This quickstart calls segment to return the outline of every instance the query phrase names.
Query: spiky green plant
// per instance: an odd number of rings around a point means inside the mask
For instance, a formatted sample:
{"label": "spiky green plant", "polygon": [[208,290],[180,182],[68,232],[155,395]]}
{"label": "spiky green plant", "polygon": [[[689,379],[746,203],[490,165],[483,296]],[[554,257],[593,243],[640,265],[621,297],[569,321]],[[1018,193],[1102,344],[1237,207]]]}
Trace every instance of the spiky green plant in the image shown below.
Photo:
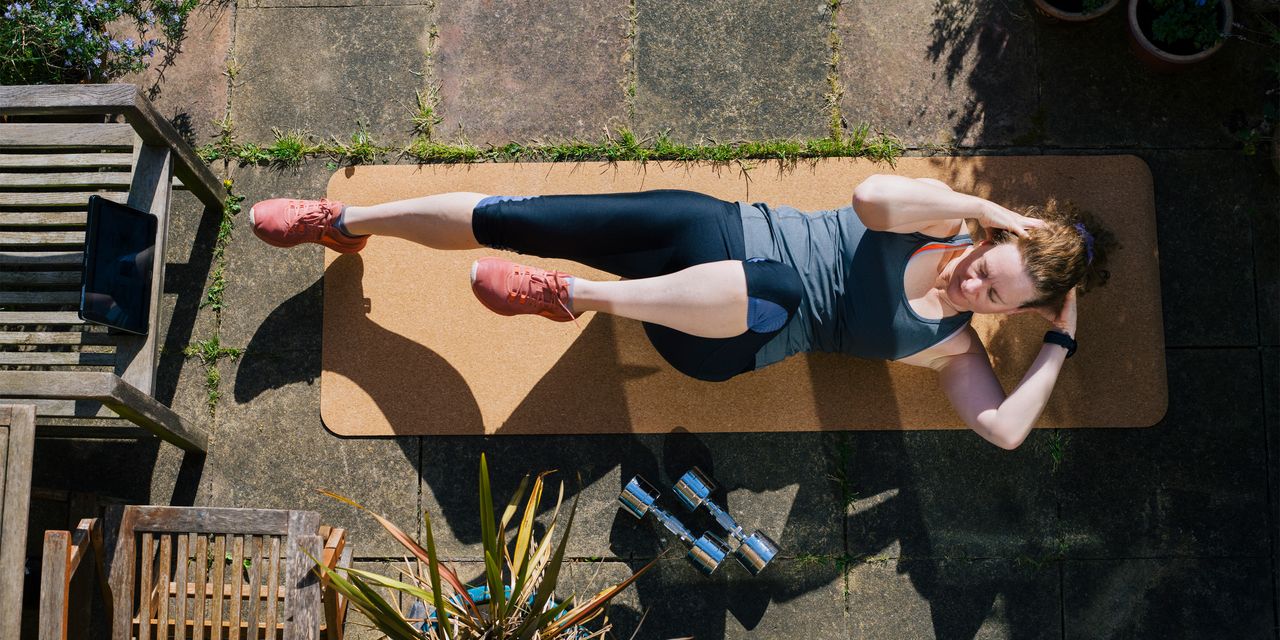
{"label": "spiky green plant", "polygon": [[[485,564],[484,583],[491,598],[478,604],[454,571],[438,558],[429,514],[424,514],[426,544],[425,548],[390,521],[347,498],[322,490],[323,494],[369,512],[416,560],[402,580],[351,568],[331,570],[317,562],[317,571],[380,631],[393,640],[575,640],[602,636],[608,625],[607,618],[600,629],[588,633],[582,625],[602,615],[609,601],[655,564],[656,559],[622,582],[604,589],[578,606],[571,595],[557,604],[553,599],[576,508],[576,497],[563,524],[564,531],[553,551],[552,538],[560,524],[560,510],[565,492],[562,481],[548,527],[540,539],[534,537],[534,522],[542,500],[546,471],[534,479],[510,548],[505,533],[516,514],[530,480],[527,474],[496,522],[486,458],[480,455],[479,488],[481,528]],[[410,619],[373,587],[386,588],[423,602],[431,612],[426,621]]]}

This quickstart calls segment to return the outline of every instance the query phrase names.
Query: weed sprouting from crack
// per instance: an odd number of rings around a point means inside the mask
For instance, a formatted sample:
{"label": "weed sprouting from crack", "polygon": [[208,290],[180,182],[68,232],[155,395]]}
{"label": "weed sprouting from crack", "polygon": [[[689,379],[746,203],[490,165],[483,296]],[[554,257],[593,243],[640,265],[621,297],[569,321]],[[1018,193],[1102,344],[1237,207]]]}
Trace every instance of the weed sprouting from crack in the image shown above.
{"label": "weed sprouting from crack", "polygon": [[416,110],[411,117],[414,134],[429,141],[432,137],[435,127],[443,121],[437,110],[439,101],[434,88],[429,88],[426,92],[420,91],[415,92],[417,105]]}
{"label": "weed sprouting from crack", "polygon": [[843,515],[847,516],[853,504],[858,500],[860,496],[848,475],[848,470],[852,456],[852,446],[846,433],[837,433],[835,437],[835,443],[833,447],[835,455],[834,467],[828,477],[835,483],[838,498],[843,510]]}
{"label": "weed sprouting from crack", "polygon": [[844,134],[845,125],[840,106],[841,100],[844,92],[839,73],[839,68],[842,52],[842,41],[839,34],[838,25],[838,16],[843,0],[829,0],[827,5],[829,17],[828,42],[830,53],[827,72],[828,91],[824,97],[829,117],[829,135],[832,139],[839,140]]}
{"label": "weed sprouting from crack", "polygon": [[1046,433],[1044,439],[1036,441],[1033,446],[1033,450],[1047,454],[1050,460],[1052,473],[1058,472],[1065,457],[1065,453],[1071,438],[1069,434],[1060,429],[1055,429]]}
{"label": "weed sprouting from crack", "polygon": [[234,226],[234,218],[241,210],[244,197],[233,194],[231,179],[223,182],[227,192],[212,257],[214,267],[209,287],[201,306],[209,308],[214,312],[214,332],[210,338],[196,341],[184,348],[183,353],[187,358],[196,358],[201,362],[205,372],[206,403],[211,417],[215,415],[217,402],[220,397],[220,373],[217,367],[218,361],[225,358],[237,359],[244,353],[242,348],[222,347],[220,339],[221,313],[224,307],[225,277],[226,263],[225,254]]}
{"label": "weed sprouting from crack", "polygon": [[206,403],[211,417],[215,414],[217,401],[220,397],[220,373],[217,367],[218,362],[225,358],[237,359],[242,355],[244,350],[240,348],[222,347],[219,336],[216,334],[210,338],[192,343],[182,351],[187,358],[194,358],[200,361],[205,370]]}

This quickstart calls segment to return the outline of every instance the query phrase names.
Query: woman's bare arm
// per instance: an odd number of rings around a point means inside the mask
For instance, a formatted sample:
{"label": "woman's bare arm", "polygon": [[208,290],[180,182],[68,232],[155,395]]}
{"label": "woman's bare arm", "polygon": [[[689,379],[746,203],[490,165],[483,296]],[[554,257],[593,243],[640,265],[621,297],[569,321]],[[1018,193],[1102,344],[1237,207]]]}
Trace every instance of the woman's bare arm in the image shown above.
{"label": "woman's bare arm", "polygon": [[1046,406],[1066,356],[1066,350],[1056,345],[1045,344],[1025,375],[1013,391],[1006,396],[992,369],[986,352],[978,342],[980,352],[970,352],[936,359],[932,366],[939,372],[941,385],[957,412],[973,430],[985,439],[1002,448],[1012,450],[1022,443]]}
{"label": "woman's bare arm", "polygon": [[[1021,380],[1011,393],[1006,395],[992,369],[989,357],[975,331],[969,329],[927,352],[904,359],[904,363],[930,367],[939,372],[941,386],[957,412],[970,428],[987,440],[1005,449],[1014,449],[1022,443],[1046,406],[1066,357],[1066,350],[1058,345],[1045,344]],[[1076,326],[1076,299],[1073,291],[1058,312],[1041,312],[1056,329],[1074,337]]]}
{"label": "woman's bare arm", "polygon": [[940,222],[974,218],[985,226],[1003,228],[1025,236],[1025,228],[1039,223],[979,197],[956,192],[937,181],[916,179],[888,174],[877,174],[866,179],[855,188],[853,196],[853,208],[863,223],[870,229],[884,231],[911,231]]}

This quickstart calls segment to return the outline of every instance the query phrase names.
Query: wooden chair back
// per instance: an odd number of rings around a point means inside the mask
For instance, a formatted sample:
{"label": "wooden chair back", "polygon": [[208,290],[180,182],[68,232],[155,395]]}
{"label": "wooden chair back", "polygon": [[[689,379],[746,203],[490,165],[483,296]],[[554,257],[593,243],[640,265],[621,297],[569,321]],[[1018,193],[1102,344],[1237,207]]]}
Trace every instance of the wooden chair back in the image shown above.
{"label": "wooden chair back", "polygon": [[27,547],[26,543],[34,437],[35,408],[31,405],[0,405],[0,639],[18,638],[20,630],[23,583]]}
{"label": "wooden chair back", "polygon": [[316,512],[276,510],[131,506],[125,509],[110,573],[111,591],[115,598],[112,638],[146,640],[288,640],[315,639],[324,631],[331,639],[340,638],[346,604],[331,596],[328,603],[322,600],[323,585],[313,569],[317,560],[332,567],[350,558],[343,529],[320,527]]}

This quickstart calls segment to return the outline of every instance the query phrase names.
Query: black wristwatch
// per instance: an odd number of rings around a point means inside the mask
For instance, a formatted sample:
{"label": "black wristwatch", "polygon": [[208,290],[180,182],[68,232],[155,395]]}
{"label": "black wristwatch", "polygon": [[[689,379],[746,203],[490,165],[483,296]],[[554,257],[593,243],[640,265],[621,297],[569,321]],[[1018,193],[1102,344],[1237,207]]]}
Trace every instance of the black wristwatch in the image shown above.
{"label": "black wristwatch", "polygon": [[1077,350],[1077,342],[1070,336],[1062,332],[1054,330],[1047,331],[1043,339],[1044,342],[1061,346],[1067,349],[1067,358],[1070,358]]}

